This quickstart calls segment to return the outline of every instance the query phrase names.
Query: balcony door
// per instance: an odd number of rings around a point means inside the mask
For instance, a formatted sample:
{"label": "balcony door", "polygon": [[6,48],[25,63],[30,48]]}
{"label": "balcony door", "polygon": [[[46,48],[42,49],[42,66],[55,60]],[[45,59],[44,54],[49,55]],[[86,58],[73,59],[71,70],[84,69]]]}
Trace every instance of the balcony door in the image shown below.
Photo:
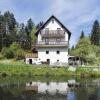
{"label": "balcony door", "polygon": [[49,38],[45,38],[45,44],[48,45],[49,43]]}

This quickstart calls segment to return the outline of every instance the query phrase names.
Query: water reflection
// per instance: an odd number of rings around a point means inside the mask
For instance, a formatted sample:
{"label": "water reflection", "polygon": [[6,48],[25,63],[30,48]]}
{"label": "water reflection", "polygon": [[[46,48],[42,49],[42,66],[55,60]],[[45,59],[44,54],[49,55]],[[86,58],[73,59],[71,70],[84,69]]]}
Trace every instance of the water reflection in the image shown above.
{"label": "water reflection", "polygon": [[8,84],[0,84],[0,100],[100,100],[100,84],[99,80],[97,81],[83,82],[79,82],[81,83],[74,81],[76,80],[68,80],[65,82],[33,82],[35,81],[27,82],[22,84],[18,83]]}
{"label": "water reflection", "polygon": [[48,93],[53,95],[57,93],[63,94],[66,95],[68,90],[68,83],[66,82],[61,83],[60,81],[60,83],[54,82],[48,82],[50,83],[42,82],[30,82],[32,83],[27,83],[26,85],[26,89],[29,90],[35,90],[39,93]]}

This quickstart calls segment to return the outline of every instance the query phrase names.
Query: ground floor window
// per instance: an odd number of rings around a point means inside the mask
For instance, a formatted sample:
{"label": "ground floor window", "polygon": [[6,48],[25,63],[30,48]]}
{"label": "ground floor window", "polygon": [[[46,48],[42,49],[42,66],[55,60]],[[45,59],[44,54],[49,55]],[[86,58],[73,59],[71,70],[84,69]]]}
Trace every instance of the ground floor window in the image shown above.
{"label": "ground floor window", "polygon": [[49,51],[46,51],[46,54],[49,54]]}

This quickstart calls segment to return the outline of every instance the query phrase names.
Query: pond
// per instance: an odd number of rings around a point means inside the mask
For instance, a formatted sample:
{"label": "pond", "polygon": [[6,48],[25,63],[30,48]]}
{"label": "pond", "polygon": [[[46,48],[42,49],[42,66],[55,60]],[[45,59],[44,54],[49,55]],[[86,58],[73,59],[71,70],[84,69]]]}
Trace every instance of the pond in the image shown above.
{"label": "pond", "polygon": [[9,81],[5,81],[4,80],[8,80],[7,79],[3,79],[2,78],[3,82],[1,80],[0,83],[0,100],[100,100],[100,80],[98,79],[94,79],[90,80],[90,79],[83,80],[79,80],[72,78],[73,79],[59,80],[52,80],[51,78],[50,82],[48,79],[42,81],[42,79],[40,80],[34,80],[34,78],[29,80],[29,78],[28,77],[25,81],[21,81],[25,79],[22,78],[15,81],[10,81],[13,79],[9,79]]}

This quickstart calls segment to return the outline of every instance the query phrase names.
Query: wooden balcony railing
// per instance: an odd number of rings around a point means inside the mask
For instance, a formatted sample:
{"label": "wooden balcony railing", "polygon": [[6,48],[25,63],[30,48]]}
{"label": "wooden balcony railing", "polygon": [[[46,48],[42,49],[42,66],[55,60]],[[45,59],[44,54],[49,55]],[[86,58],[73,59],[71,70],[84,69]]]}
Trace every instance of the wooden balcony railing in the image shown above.
{"label": "wooden balcony railing", "polygon": [[27,54],[26,54],[25,58],[38,58],[38,53],[29,53]]}
{"label": "wooden balcony railing", "polygon": [[65,36],[65,33],[64,35],[65,31],[61,30],[42,30],[41,33],[42,37],[45,37],[43,38],[48,37],[54,37],[57,38],[55,37],[60,37],[60,38]]}
{"label": "wooden balcony railing", "polygon": [[53,41],[46,41],[48,42],[44,41],[37,41],[36,46],[68,46],[68,42],[66,41],[59,41],[61,42]]}

